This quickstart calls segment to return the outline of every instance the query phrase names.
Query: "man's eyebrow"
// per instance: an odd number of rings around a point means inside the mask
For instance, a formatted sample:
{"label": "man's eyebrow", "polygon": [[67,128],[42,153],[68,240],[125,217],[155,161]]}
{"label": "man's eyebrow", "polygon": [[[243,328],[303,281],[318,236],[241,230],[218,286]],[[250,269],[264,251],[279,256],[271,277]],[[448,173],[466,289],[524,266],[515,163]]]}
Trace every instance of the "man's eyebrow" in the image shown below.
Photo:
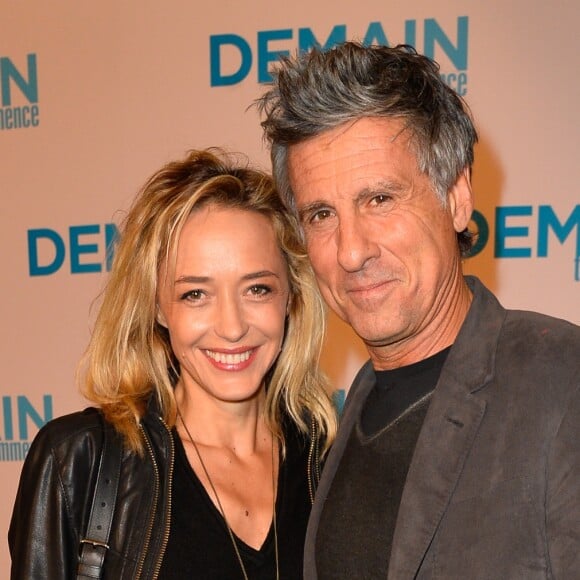
{"label": "man's eyebrow", "polygon": [[404,190],[404,185],[398,181],[392,180],[381,180],[361,190],[357,195],[355,199],[358,201],[367,197],[381,193],[396,193]]}
{"label": "man's eyebrow", "polygon": [[[387,193],[396,193],[404,189],[404,185],[397,180],[392,180],[388,179],[379,181],[361,189],[352,199],[356,202],[362,200],[368,197],[382,192]],[[322,209],[331,209],[333,206],[326,201],[318,200],[320,201],[315,201],[298,208],[298,215],[301,221],[308,215]]]}

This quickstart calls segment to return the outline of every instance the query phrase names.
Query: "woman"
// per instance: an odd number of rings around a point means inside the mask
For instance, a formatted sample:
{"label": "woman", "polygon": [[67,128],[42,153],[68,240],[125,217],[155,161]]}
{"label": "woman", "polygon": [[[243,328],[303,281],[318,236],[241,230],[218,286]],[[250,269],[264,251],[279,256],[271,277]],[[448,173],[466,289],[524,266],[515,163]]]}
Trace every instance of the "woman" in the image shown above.
{"label": "woman", "polygon": [[[287,214],[269,177],[209,151],[193,151],[182,161],[170,163],[150,178],[127,215],[84,364],[84,394],[99,406],[52,421],[39,432],[25,462],[9,533],[13,578],[52,578],[95,577],[102,564],[104,578],[228,578],[300,578],[305,527],[319,470],[319,456],[327,450],[336,430],[334,413],[317,366],[324,324],[324,311],[294,220]],[[94,500],[101,451],[110,425],[122,439],[122,454],[118,478],[105,475]],[[115,497],[109,490],[117,490],[112,523],[99,523]],[[108,446],[103,461],[113,456]]]}

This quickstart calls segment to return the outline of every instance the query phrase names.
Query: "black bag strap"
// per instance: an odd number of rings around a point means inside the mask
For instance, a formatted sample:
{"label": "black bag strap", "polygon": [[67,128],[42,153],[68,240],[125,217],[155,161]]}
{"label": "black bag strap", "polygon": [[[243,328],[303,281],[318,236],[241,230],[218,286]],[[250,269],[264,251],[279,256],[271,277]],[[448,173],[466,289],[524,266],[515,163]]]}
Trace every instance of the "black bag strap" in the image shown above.
{"label": "black bag strap", "polygon": [[103,435],[103,441],[95,490],[88,525],[85,536],[80,542],[80,549],[79,562],[77,570],[77,580],[91,580],[100,579],[102,575],[102,569],[107,551],[109,547],[108,543],[115,506],[119,482],[122,453],[122,443],[113,427],[104,420]]}

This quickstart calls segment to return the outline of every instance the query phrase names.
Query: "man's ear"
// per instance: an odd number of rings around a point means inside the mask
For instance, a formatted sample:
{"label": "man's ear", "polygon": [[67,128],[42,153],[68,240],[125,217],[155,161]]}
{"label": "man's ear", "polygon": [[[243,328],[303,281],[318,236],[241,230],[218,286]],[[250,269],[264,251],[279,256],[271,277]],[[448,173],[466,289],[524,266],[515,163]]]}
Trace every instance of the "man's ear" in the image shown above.
{"label": "man's ear", "polygon": [[473,196],[471,187],[470,172],[469,168],[465,168],[459,176],[455,183],[450,189],[448,193],[448,205],[453,221],[455,232],[461,232],[466,229],[470,221],[473,210]]}

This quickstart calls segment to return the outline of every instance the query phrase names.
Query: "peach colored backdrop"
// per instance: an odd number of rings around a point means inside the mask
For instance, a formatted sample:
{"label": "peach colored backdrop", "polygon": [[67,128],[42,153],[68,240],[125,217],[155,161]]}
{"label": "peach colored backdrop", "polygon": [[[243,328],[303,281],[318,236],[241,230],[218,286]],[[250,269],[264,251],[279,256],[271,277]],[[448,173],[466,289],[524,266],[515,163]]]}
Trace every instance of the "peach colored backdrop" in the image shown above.
{"label": "peach colored backdrop", "polygon": [[[0,386],[1,531],[7,529],[22,460],[17,459],[44,421],[84,406],[74,384],[75,364],[86,345],[93,316],[91,304],[105,282],[104,253],[106,237],[146,177],[168,160],[181,156],[187,148],[217,145],[245,153],[257,164],[268,168],[268,154],[263,144],[256,111],[248,106],[264,89],[258,81],[277,51],[294,51],[315,37],[321,45],[343,38],[415,43],[419,51],[434,54],[451,85],[465,92],[481,133],[474,175],[476,206],[488,230],[488,243],[465,267],[480,276],[507,306],[539,310],[580,324],[580,185],[580,85],[577,34],[580,10],[577,0],[466,3],[456,0],[417,1],[397,4],[377,0],[321,2],[298,0],[284,5],[258,0],[248,3],[220,0],[207,4],[180,0],[85,3],[67,0],[14,2],[3,0],[0,24],[0,127],[1,191],[0,234],[3,277],[1,351],[3,376]],[[337,389],[345,390],[365,357],[364,350],[344,325],[331,316],[323,364]],[[0,576],[6,577],[10,562],[5,541],[0,543]]]}

